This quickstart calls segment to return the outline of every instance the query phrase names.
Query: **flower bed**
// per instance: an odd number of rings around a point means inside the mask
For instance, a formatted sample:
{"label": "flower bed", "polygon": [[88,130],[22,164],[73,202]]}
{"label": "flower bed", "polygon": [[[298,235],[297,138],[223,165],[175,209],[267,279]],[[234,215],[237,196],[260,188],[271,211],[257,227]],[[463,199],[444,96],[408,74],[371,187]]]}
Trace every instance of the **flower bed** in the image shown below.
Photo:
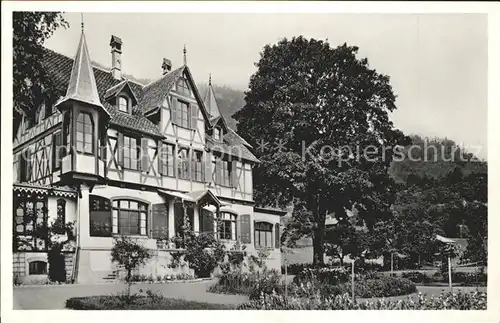
{"label": "flower bed", "polygon": [[237,294],[248,295],[252,299],[257,299],[262,293],[266,294],[270,294],[274,291],[281,294],[284,290],[284,282],[282,281],[282,277],[278,271],[274,270],[265,270],[262,272],[256,272],[242,273],[238,271],[232,271],[221,274],[217,283],[209,287],[207,291],[212,293]]}
{"label": "flower bed", "polygon": [[[408,295],[416,292],[416,285],[408,279],[387,276],[389,277],[381,277],[369,279],[355,280],[355,296],[363,298],[386,297]],[[347,293],[350,295],[352,292],[352,287],[351,283],[343,283],[338,285],[329,285],[322,288],[323,294],[330,295],[339,295]]]}
{"label": "flower bed", "polygon": [[308,298],[304,298],[292,297],[287,300],[281,295],[275,293],[270,295],[264,295],[260,298],[238,306],[238,309],[245,310],[487,310],[487,293],[454,293],[442,294],[436,297],[434,296],[429,297],[425,295],[419,294],[418,297],[409,297],[405,300],[400,300],[396,301],[383,299],[374,301],[360,300],[353,301],[348,294],[339,295],[325,298],[318,295]]}

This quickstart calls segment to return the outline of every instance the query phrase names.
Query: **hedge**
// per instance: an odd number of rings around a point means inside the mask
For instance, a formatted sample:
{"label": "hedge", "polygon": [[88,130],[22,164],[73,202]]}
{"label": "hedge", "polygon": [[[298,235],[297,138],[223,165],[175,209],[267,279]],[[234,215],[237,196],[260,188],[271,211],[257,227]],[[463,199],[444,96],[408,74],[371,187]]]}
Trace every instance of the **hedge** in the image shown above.
{"label": "hedge", "polygon": [[224,310],[233,309],[236,307],[232,305],[204,303],[179,299],[163,298],[164,297],[153,298],[146,296],[133,296],[128,300],[123,296],[91,296],[89,297],[77,297],[71,298],[66,301],[66,308],[78,310],[219,310],[217,309]]}

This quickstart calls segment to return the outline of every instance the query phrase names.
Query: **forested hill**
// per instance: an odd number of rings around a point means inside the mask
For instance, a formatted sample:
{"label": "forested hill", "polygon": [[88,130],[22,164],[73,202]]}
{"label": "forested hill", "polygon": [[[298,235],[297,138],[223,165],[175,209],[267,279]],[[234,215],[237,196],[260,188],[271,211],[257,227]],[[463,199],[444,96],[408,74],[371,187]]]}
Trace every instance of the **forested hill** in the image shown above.
{"label": "forested hill", "polygon": [[[420,178],[424,178],[438,180],[445,177],[457,168],[460,170],[464,177],[472,173],[487,173],[487,162],[476,159],[474,155],[465,151],[458,146],[452,140],[440,138],[428,139],[430,138],[423,138],[417,135],[411,135],[412,145],[404,149],[405,158],[401,161],[394,161],[391,166],[389,172],[392,178],[398,183],[405,183],[410,175]],[[409,148],[413,146],[411,150]],[[409,158],[411,154],[412,158]]]}
{"label": "forested hill", "polygon": [[[389,172],[392,178],[398,183],[405,183],[410,175],[422,178],[435,179],[439,180],[445,177],[456,168],[460,169],[461,173],[466,176],[472,173],[487,173],[487,163],[476,159],[475,160],[473,155],[460,149],[453,140],[442,138],[425,138],[418,135],[411,135],[412,146],[418,146],[411,150],[413,158],[408,158],[409,146],[404,151],[406,158],[402,161],[394,161],[391,166]],[[230,127],[237,130],[236,121],[231,117],[245,104],[243,91],[226,86],[213,85],[216,97],[222,114]],[[199,84],[198,88],[203,98],[208,90],[208,84]]]}

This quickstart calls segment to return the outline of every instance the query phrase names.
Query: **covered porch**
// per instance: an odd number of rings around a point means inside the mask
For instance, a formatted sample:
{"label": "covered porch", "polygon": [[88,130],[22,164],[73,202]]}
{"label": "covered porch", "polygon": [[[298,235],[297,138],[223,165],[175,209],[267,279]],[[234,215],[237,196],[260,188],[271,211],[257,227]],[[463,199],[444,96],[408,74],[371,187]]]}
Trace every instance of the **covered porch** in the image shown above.
{"label": "covered porch", "polygon": [[185,193],[160,189],[158,193],[168,201],[169,208],[168,217],[171,221],[167,219],[167,223],[162,223],[166,217],[153,209],[152,214],[153,227],[151,230],[151,237],[157,240],[157,246],[161,249],[176,247],[172,245],[168,246],[168,240],[174,237],[178,237],[182,238],[182,234],[187,230],[191,230],[197,235],[201,233],[206,233],[217,234],[217,220],[220,216],[221,209],[225,206],[210,190],[204,190]]}

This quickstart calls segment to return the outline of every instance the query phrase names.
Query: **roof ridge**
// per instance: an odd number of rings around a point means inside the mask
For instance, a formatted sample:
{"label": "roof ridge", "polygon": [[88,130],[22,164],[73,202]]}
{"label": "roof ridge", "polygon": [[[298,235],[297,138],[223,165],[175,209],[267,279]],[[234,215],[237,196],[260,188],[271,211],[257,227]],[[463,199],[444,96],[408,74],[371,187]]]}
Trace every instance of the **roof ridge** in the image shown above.
{"label": "roof ridge", "polygon": [[[107,70],[100,66],[102,65],[102,64],[95,61],[91,60],[91,63],[92,67],[106,73],[110,73],[111,71],[111,69]],[[51,52],[57,55],[59,55],[71,60],[74,61],[74,56],[73,58],[66,55],[58,52],[46,47],[43,49]],[[145,87],[145,85],[129,78],[123,78],[123,80],[121,81],[128,80],[133,83],[142,87]]]}
{"label": "roof ridge", "polygon": [[143,85],[143,89],[146,90],[146,88],[150,87],[150,86],[155,84],[161,81],[166,77],[174,73],[175,72],[177,72],[182,69],[185,68],[185,65],[182,66],[163,75],[159,78],[153,81],[146,85]]}

